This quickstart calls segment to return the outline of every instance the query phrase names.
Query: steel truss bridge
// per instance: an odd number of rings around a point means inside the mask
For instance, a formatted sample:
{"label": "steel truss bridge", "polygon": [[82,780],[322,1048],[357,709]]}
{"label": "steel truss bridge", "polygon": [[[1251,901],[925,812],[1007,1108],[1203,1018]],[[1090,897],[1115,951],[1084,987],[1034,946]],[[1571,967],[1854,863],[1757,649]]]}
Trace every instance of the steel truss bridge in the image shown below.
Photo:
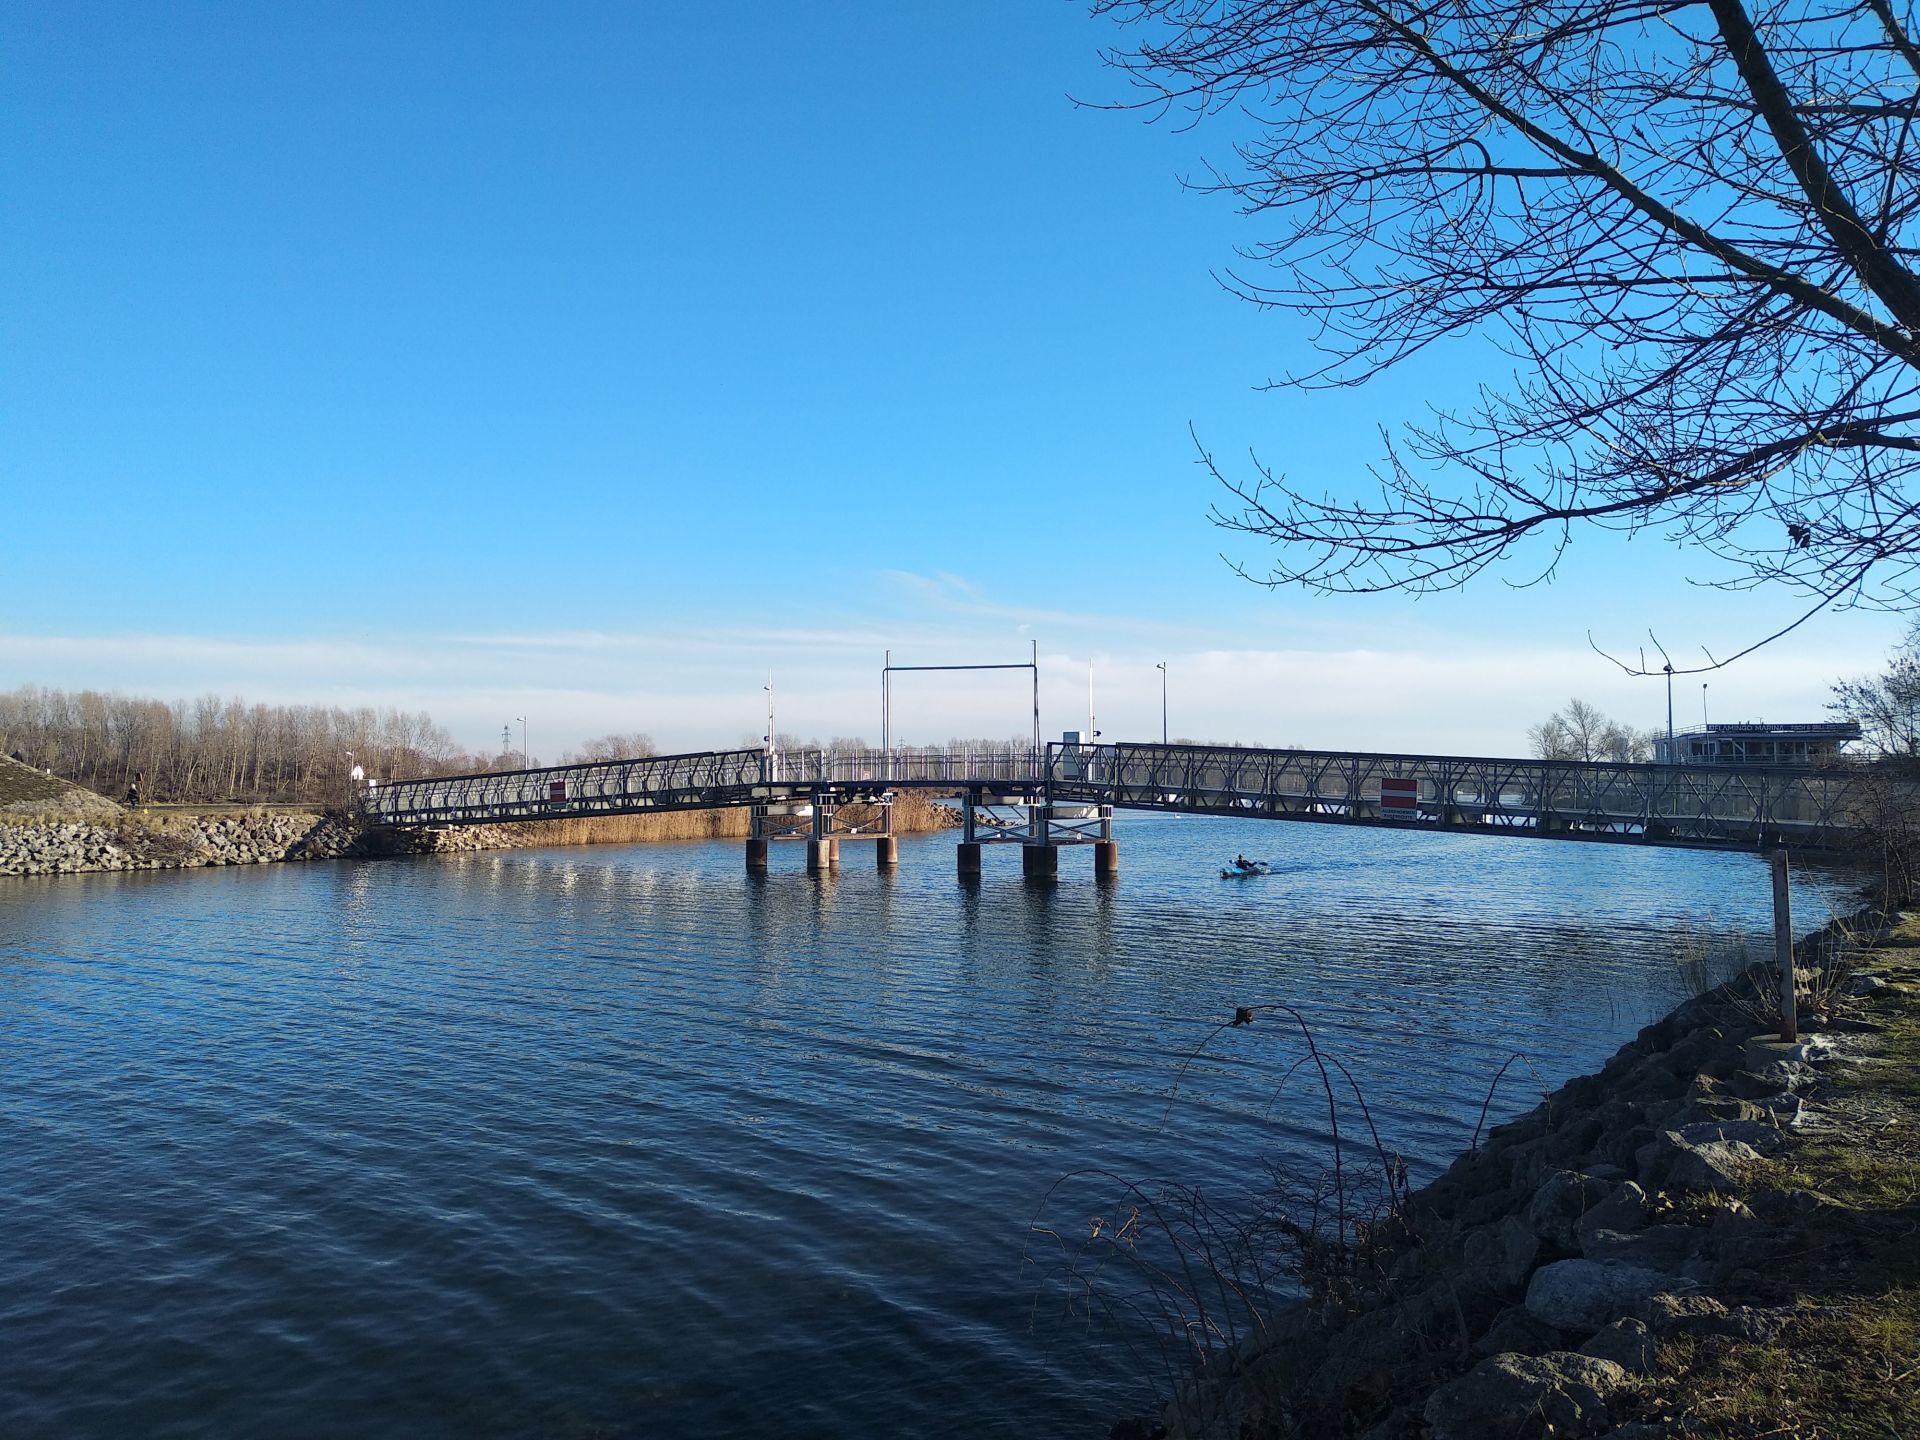
{"label": "steel truss bridge", "polygon": [[[399,827],[468,825],[728,807],[752,807],[749,865],[764,865],[767,839],[809,839],[811,868],[835,864],[840,838],[879,839],[882,865],[892,861],[889,795],[913,787],[948,792],[963,802],[962,871],[983,841],[1006,840],[1049,851],[1028,873],[1052,873],[1052,848],[1087,841],[1107,847],[1095,868],[1113,869],[1111,813],[1118,808],[1494,835],[1739,850],[1852,851],[1886,815],[1920,809],[1920,787],[1859,766],[1822,769],[1666,765],[1125,743],[1029,747],[714,751],[382,784],[361,791],[358,804],[368,823]],[[885,819],[863,822],[860,834],[835,829],[840,807],[876,803]]]}

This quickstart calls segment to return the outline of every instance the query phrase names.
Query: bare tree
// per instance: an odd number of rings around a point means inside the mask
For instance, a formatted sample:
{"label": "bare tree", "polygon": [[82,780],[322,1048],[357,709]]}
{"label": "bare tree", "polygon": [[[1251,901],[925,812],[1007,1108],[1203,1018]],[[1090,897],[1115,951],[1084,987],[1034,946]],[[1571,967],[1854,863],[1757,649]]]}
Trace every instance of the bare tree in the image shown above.
{"label": "bare tree", "polygon": [[332,801],[346,792],[350,753],[375,774],[392,778],[480,769],[487,763],[458,751],[443,728],[424,713],[362,709],[351,711],[315,706],[251,706],[207,696],[190,704],[26,687],[0,696],[0,753],[20,753],[31,763],[110,795],[120,795],[135,774],[144,775],[147,798],[183,801],[267,800]]}
{"label": "bare tree", "polygon": [[1604,715],[1595,705],[1574,697],[1563,710],[1556,712],[1528,730],[1529,749],[1534,756],[1549,760],[1641,762],[1650,758],[1651,748],[1648,736]]}
{"label": "bare tree", "polygon": [[657,748],[651,736],[638,732],[625,733],[612,733],[586,741],[579,750],[570,752],[563,756],[562,763],[609,761],[651,757],[657,753]]}
{"label": "bare tree", "polygon": [[1887,669],[1880,674],[1839,681],[1833,687],[1829,710],[1860,725],[1862,738],[1869,752],[1877,758],[1910,764],[1920,763],[1920,622],[1916,622],[1891,657]]}
{"label": "bare tree", "polygon": [[1256,462],[1244,476],[1201,457],[1236,498],[1214,515],[1227,528],[1278,543],[1263,583],[1341,592],[1445,590],[1510,560],[1524,582],[1548,574],[1583,527],[1656,532],[1717,558],[1700,579],[1736,588],[1770,583],[1801,594],[1807,616],[1833,603],[1912,607],[1920,594],[1920,287],[1915,246],[1920,190],[1920,55],[1911,14],[1879,0],[1493,0],[1437,7],[1400,0],[1091,0],[1093,9],[1133,25],[1135,42],[1107,55],[1143,92],[1126,104],[1191,121],[1231,111],[1237,156],[1198,187],[1231,195],[1268,230],[1223,281],[1254,304],[1289,308],[1313,322],[1322,362],[1274,383],[1301,387],[1359,385],[1430,347],[1482,331],[1512,357],[1511,381],[1384,437],[1377,501],[1303,489]]}

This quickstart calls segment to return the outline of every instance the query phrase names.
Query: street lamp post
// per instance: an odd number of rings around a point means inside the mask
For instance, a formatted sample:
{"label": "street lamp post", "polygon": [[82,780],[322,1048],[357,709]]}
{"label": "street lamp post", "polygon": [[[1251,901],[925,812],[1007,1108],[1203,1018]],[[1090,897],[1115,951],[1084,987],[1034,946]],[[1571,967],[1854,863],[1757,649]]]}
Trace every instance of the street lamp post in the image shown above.
{"label": "street lamp post", "polygon": [[522,739],[523,769],[530,769],[530,754],[527,741],[527,720],[525,716],[519,716],[514,719],[522,725],[523,734]]}
{"label": "street lamp post", "polygon": [[1666,677],[1667,695],[1667,741],[1666,764],[1676,764],[1674,730],[1672,688],[1673,667],[1669,661],[1663,666]]}
{"label": "street lamp post", "polygon": [[1707,694],[1708,686],[1708,682],[1703,682],[1701,687],[1702,693],[1702,712],[1703,730],[1708,726]]}
{"label": "street lamp post", "polygon": [[1162,741],[1164,747],[1168,742],[1167,707],[1167,683],[1168,667],[1166,662],[1157,662],[1156,667],[1162,675],[1163,722],[1162,729]]}

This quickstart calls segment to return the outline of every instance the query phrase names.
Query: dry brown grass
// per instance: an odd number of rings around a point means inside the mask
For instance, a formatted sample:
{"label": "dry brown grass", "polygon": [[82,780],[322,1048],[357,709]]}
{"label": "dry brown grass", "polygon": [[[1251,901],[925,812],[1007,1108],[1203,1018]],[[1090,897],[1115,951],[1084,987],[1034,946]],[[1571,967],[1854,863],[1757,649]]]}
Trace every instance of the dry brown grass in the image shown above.
{"label": "dry brown grass", "polygon": [[[1662,1349],[1659,1374],[1639,1396],[1640,1419],[1663,1427],[1660,1433],[1728,1440],[1906,1440],[1920,1434],[1920,1169],[1912,1142],[1920,1121],[1920,925],[1910,916],[1891,936],[1861,956],[1862,965],[1896,982],[1894,988],[1854,1010],[1878,1026],[1852,1064],[1832,1071],[1810,1098],[1820,1118],[1785,1157],[1756,1165],[1758,1190],[1750,1197],[1762,1219],[1798,1234],[1794,1250],[1748,1275],[1744,1293],[1725,1296],[1730,1302],[1794,1307],[1785,1330],[1774,1344],[1749,1344],[1722,1337],[1676,1339]],[[1811,1190],[1826,1201],[1811,1217],[1787,1209],[1783,1196]]]}
{"label": "dry brown grass", "polygon": [[[612,816],[525,822],[494,827],[511,835],[516,844],[529,846],[619,844],[747,837],[751,822],[750,811],[743,807],[638,815]],[[893,818],[895,834],[920,833],[956,827],[958,814],[917,790],[896,795]],[[858,824],[868,811],[877,816],[877,806],[847,807],[842,810],[842,818]]]}
{"label": "dry brown grass", "polygon": [[9,823],[38,821],[44,823],[109,822],[118,816],[121,807],[95,793],[0,755],[0,818]]}

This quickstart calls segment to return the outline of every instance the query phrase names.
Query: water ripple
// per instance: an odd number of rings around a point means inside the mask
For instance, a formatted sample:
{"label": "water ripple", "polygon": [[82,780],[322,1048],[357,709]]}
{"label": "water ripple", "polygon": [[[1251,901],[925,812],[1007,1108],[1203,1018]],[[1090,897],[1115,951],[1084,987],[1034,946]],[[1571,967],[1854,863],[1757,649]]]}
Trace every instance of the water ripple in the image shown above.
{"label": "water ripple", "polygon": [[[15,1436],[404,1433],[425,1436],[1093,1434],[1141,1394],[1111,1343],[1036,1323],[1026,1226],[1050,1184],[1078,1167],[1242,1188],[1262,1153],[1311,1171],[1329,1139],[1322,1101],[1301,1078],[1279,1085],[1301,1046],[1279,1017],[1208,1040],[1233,1004],[1285,1002],[1353,1069],[1387,1138],[1428,1174],[1468,1139],[1492,1072],[1519,1051],[1548,1084],[1590,1067],[1679,995],[1672,942],[1682,927],[1764,949],[1768,876],[1752,858],[1147,817],[1124,826],[1121,882],[1097,888],[1071,853],[1056,890],[1025,886],[1008,852],[976,889],[956,885],[947,841],[906,841],[898,873],[796,874],[746,877],[734,843],[538,851],[393,862],[0,882],[0,1434]],[[1267,881],[1220,884],[1213,868],[1255,835],[1281,871]],[[1801,876],[1801,918],[1817,924],[1840,881]],[[1496,1114],[1525,1106],[1532,1076],[1496,1099]]]}

